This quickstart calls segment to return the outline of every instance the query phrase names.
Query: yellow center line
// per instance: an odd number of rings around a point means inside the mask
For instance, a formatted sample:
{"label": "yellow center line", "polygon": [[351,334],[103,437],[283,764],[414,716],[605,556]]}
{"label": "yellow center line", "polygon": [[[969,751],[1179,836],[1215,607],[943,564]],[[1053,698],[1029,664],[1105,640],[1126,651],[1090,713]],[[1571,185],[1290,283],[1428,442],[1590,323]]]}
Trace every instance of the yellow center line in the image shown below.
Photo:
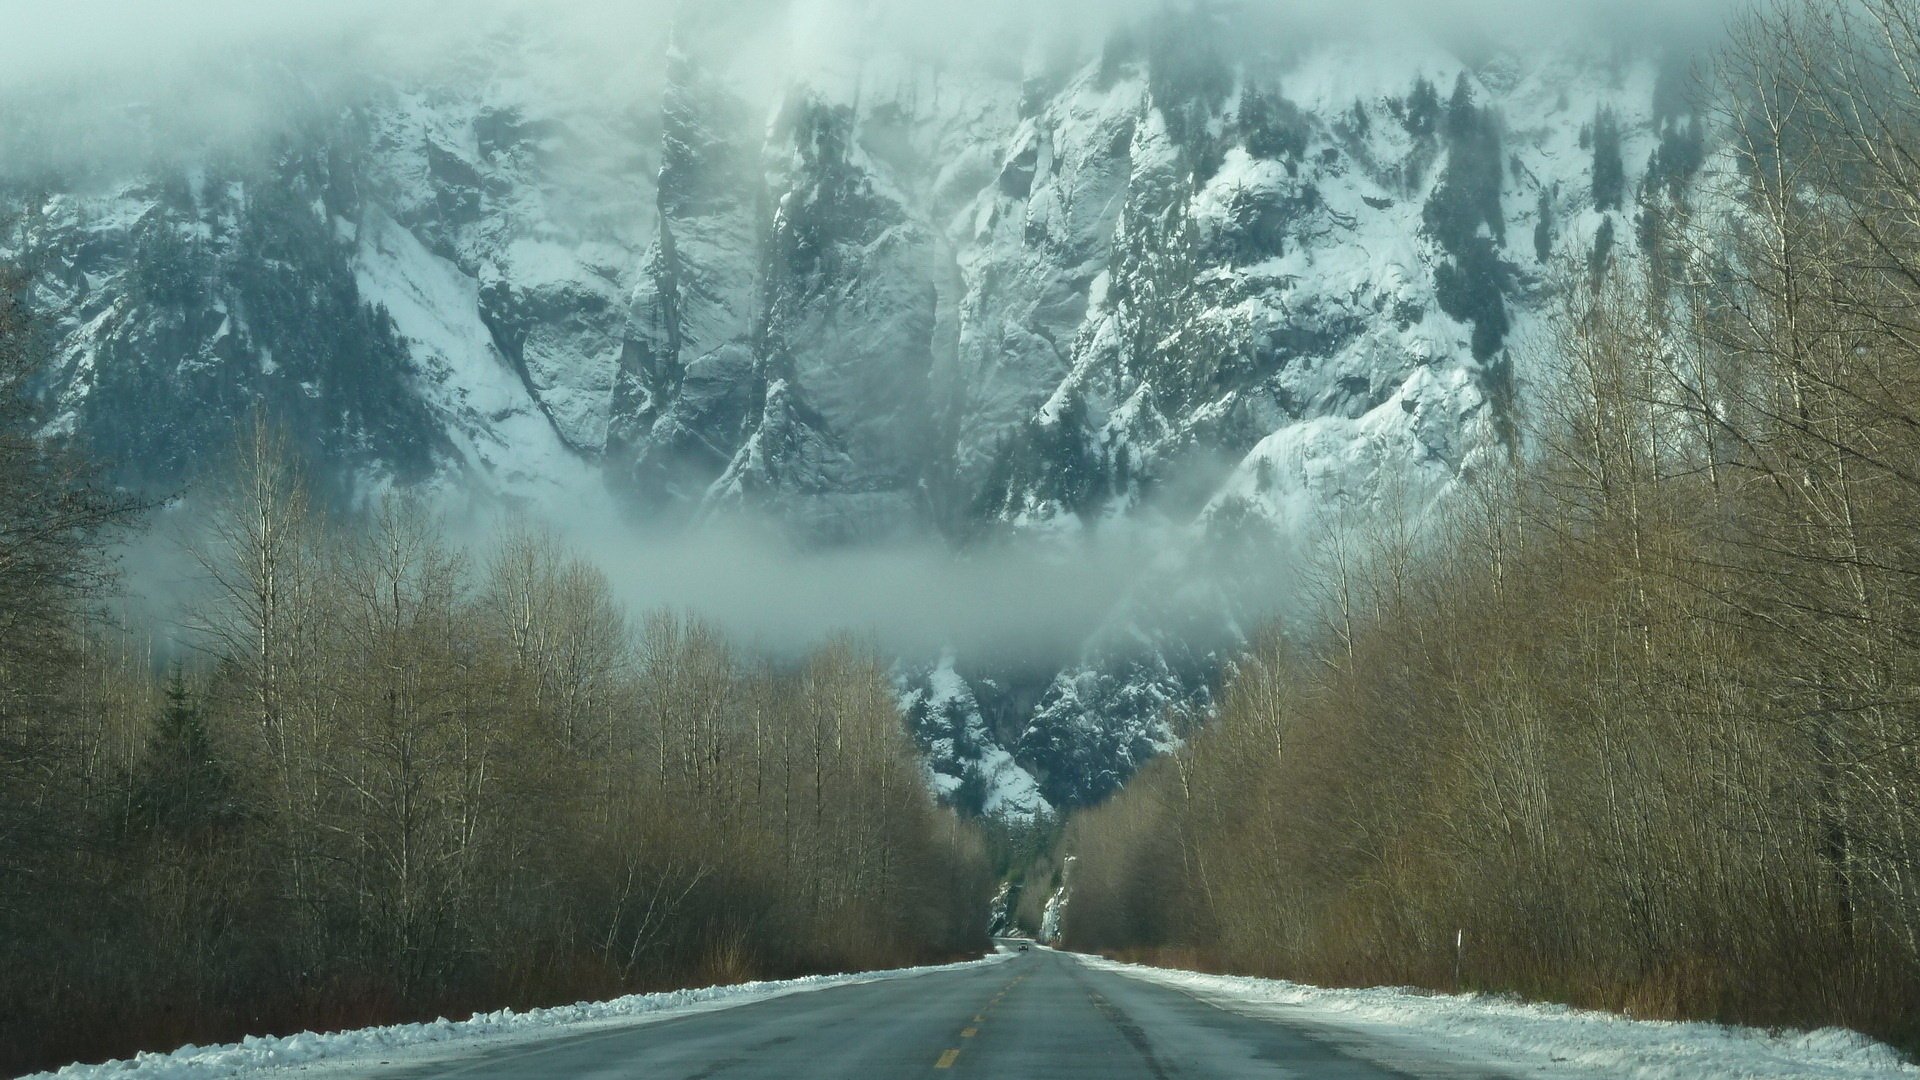
{"label": "yellow center line", "polygon": [[935,1069],[950,1069],[954,1064],[961,1052],[957,1049],[949,1049],[944,1052],[935,1064]]}
{"label": "yellow center line", "polygon": [[976,1024],[983,1023],[985,1018],[983,1014],[974,1016],[974,1021]]}
{"label": "yellow center line", "polygon": [[962,1038],[972,1038],[976,1036],[978,1029],[975,1027],[967,1027],[961,1033]]}

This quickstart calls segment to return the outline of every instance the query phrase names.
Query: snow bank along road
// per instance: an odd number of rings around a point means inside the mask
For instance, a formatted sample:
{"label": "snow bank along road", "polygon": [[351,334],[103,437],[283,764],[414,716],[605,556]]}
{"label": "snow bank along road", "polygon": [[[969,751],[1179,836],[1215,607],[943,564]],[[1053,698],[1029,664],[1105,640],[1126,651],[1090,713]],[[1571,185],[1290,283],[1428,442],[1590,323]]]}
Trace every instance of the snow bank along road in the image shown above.
{"label": "snow bank along road", "polygon": [[61,1079],[182,1080],[236,1076],[297,1080],[367,1077],[390,1080],[530,1080],[534,1078],[817,1078],[958,1077],[1127,1079],[1293,1077],[1309,1080],[1578,1077],[1685,1078],[1920,1077],[1889,1049],[1843,1031],[1781,1036],[1702,1024],[1643,1023],[1572,1010],[1394,991],[1327,991],[1268,981],[1207,976],[1114,964],[1036,948],[983,963],[643,998],[521,1015],[302,1038],[144,1058],[137,1063],[64,1069]]}

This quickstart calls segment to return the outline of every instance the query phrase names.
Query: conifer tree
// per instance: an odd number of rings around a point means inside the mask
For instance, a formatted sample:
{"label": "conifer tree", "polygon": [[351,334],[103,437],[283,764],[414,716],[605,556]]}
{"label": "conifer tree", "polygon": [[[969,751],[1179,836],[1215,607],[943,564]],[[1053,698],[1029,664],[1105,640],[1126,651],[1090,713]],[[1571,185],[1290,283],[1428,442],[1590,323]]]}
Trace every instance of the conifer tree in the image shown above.
{"label": "conifer tree", "polygon": [[192,836],[233,820],[233,776],[218,756],[206,724],[204,713],[189,687],[183,672],[177,666],[166,683],[163,708],[156,720],[134,778],[133,820],[143,827],[180,836]]}
{"label": "conifer tree", "polygon": [[1594,121],[1592,143],[1593,152],[1592,191],[1595,207],[1601,210],[1617,210],[1621,208],[1625,184],[1625,178],[1618,118],[1612,109],[1602,108]]}

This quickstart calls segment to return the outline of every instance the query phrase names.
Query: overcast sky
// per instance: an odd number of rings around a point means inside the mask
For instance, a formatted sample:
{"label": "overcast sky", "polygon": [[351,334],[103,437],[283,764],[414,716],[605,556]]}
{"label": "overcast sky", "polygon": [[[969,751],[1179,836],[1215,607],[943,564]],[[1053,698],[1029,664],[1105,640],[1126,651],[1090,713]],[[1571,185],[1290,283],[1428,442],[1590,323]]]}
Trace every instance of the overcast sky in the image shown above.
{"label": "overcast sky", "polygon": [[[0,0],[0,87],[70,83],[75,77],[123,85],[186,78],[217,84],[224,75],[222,61],[241,56],[350,68],[370,63],[396,69],[441,61],[512,19],[528,20],[581,49],[572,68],[645,61],[671,19],[676,0]],[[739,39],[774,37],[804,53],[859,31],[945,54],[983,45],[1015,50],[1027,48],[1034,33],[1073,32],[1095,43],[1118,23],[1136,20],[1169,0],[754,0],[696,0],[704,9],[726,7],[739,27]],[[1504,33],[1568,29],[1585,20],[1604,26],[1717,22],[1739,7],[1733,0],[1240,0],[1246,11],[1284,15],[1302,25],[1373,30],[1402,26],[1478,27]]]}
{"label": "overcast sky", "polygon": [[[0,171],[18,174],[45,162],[106,168],[272,132],[306,110],[352,99],[379,77],[471,78],[475,46],[493,34],[538,41],[540,47],[519,52],[523,69],[511,73],[592,108],[648,109],[677,3],[727,20],[719,39],[741,58],[737,67],[776,88],[795,64],[886,46],[951,65],[991,59],[1004,66],[1076,46],[1089,54],[1118,25],[1136,22],[1164,5],[1207,0],[627,0],[0,0]],[[1310,34],[1442,34],[1461,40],[1485,32],[1521,44],[1531,35],[1607,32],[1671,42],[1677,31],[1721,25],[1743,0],[1210,0],[1260,18],[1263,34],[1289,38]]]}

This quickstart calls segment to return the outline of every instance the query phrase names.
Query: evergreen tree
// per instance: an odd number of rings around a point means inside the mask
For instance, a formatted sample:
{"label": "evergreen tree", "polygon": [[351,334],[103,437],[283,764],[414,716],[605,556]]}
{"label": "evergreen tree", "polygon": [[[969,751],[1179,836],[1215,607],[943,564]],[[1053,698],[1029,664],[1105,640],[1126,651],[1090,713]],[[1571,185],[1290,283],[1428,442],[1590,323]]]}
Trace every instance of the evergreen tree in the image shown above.
{"label": "evergreen tree", "polygon": [[1444,131],[1449,157],[1440,182],[1422,213],[1425,224],[1448,258],[1435,269],[1436,298],[1443,311],[1453,318],[1473,324],[1472,347],[1476,359],[1487,360],[1500,350],[1510,325],[1504,297],[1515,271],[1499,254],[1498,245],[1504,242],[1503,188],[1505,173],[1497,118],[1474,103],[1470,84],[1463,72],[1458,80],[1447,108]]}
{"label": "evergreen tree", "polygon": [[984,815],[989,792],[987,781],[977,762],[968,762],[964,768],[960,781],[951,798],[953,808],[965,817],[978,818]]}
{"label": "evergreen tree", "polygon": [[1255,157],[1290,162],[1297,161],[1306,151],[1308,136],[1306,119],[1297,107],[1283,97],[1250,85],[1243,93],[1239,114],[1239,120],[1247,151]]}
{"label": "evergreen tree", "polygon": [[1503,296],[1513,276],[1513,268],[1498,256],[1487,237],[1477,237],[1452,261],[1443,263],[1435,269],[1436,301],[1449,317],[1472,325],[1471,346],[1475,359],[1486,361],[1498,353],[1510,328],[1510,319]]}
{"label": "evergreen tree", "polygon": [[1447,134],[1452,143],[1470,134],[1477,123],[1477,111],[1474,104],[1470,80],[1464,71],[1458,75],[1449,102],[1446,116]]}
{"label": "evergreen tree", "polygon": [[1611,109],[1602,108],[1594,121],[1592,141],[1593,156],[1592,191],[1596,208],[1602,210],[1619,210],[1626,184],[1621,148],[1621,138],[1617,116]]}
{"label": "evergreen tree", "polygon": [[1474,103],[1471,87],[1464,73],[1458,79],[1447,110],[1445,127],[1448,161],[1441,185],[1428,211],[1438,217],[1443,241],[1452,250],[1459,250],[1467,239],[1484,227],[1497,244],[1505,242],[1502,200],[1504,181],[1502,144],[1497,116]]}
{"label": "evergreen tree", "polygon": [[1642,185],[1643,194],[1651,195],[1664,185],[1670,198],[1679,198],[1684,188],[1705,164],[1705,133],[1700,119],[1696,114],[1683,126],[1677,123],[1663,127],[1660,142],[1650,159],[1647,174]]}
{"label": "evergreen tree", "polygon": [[1588,267],[1590,277],[1597,287],[1611,263],[1616,240],[1614,221],[1610,216],[1603,220],[1596,234],[1593,248],[1589,254]]}
{"label": "evergreen tree", "polygon": [[1550,258],[1556,237],[1557,223],[1551,189],[1543,188],[1540,193],[1537,206],[1537,220],[1534,233],[1534,243],[1537,260],[1545,264]]}
{"label": "evergreen tree", "polygon": [[1420,139],[1432,137],[1437,132],[1440,110],[1440,103],[1436,89],[1430,81],[1423,77],[1417,79],[1407,101],[1405,112],[1404,125],[1409,134]]}
{"label": "evergreen tree", "polygon": [[216,753],[204,716],[179,670],[174,671],[164,690],[164,703],[137,769],[133,794],[133,820],[146,828],[182,836],[196,835],[233,820],[234,779]]}

